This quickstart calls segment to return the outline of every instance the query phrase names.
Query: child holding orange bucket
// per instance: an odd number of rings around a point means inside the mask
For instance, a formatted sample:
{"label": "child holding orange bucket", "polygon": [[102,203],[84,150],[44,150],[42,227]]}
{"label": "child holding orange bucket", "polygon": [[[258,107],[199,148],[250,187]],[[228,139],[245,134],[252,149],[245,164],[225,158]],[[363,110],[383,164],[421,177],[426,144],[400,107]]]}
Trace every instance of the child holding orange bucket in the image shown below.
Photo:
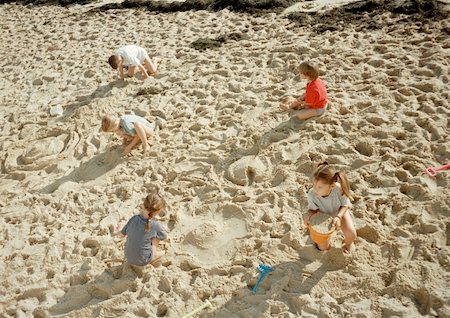
{"label": "child holding orange bucket", "polygon": [[[354,248],[354,241],[357,235],[349,209],[351,205],[350,201],[352,198],[348,181],[344,173],[336,171],[325,162],[318,165],[313,174],[313,187],[308,193],[308,212],[304,216],[304,221],[308,226],[311,232],[311,219],[317,213],[324,213],[329,215],[333,218],[331,222],[331,228],[341,229],[344,235],[345,240],[344,249],[347,252],[351,252]],[[320,237],[320,235],[315,235],[311,234],[312,239],[320,250],[326,250],[330,248],[330,240],[331,234],[327,237]]]}

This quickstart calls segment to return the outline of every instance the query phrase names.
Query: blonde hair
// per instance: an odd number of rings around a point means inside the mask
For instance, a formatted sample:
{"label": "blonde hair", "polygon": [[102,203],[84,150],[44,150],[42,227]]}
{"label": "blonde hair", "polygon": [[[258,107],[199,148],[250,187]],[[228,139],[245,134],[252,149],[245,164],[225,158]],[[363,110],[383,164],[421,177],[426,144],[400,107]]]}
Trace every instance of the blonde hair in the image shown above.
{"label": "blonde hair", "polygon": [[319,70],[319,68],[314,64],[310,62],[302,62],[299,67],[299,71],[300,73],[305,75],[312,80],[314,80],[318,78],[320,73]]}
{"label": "blonde hair", "polygon": [[144,200],[143,204],[145,209],[148,213],[148,218],[147,223],[145,229],[145,231],[150,231],[150,220],[160,211],[165,207],[165,201],[157,194],[149,194]]}
{"label": "blonde hair", "polygon": [[117,121],[118,118],[116,116],[112,115],[106,115],[102,117],[101,128],[103,132],[107,132],[111,131]]}
{"label": "blonde hair", "polygon": [[333,170],[328,164],[327,161],[319,164],[313,174],[313,178],[316,180],[321,180],[326,183],[331,185],[335,183],[335,182],[339,182],[341,186],[342,193],[340,194],[347,196],[350,200],[354,200],[350,193],[350,186],[345,174],[341,172]]}
{"label": "blonde hair", "polygon": [[108,61],[110,65],[113,69],[117,69],[119,65],[120,60],[120,56],[118,55],[113,55],[109,57]]}

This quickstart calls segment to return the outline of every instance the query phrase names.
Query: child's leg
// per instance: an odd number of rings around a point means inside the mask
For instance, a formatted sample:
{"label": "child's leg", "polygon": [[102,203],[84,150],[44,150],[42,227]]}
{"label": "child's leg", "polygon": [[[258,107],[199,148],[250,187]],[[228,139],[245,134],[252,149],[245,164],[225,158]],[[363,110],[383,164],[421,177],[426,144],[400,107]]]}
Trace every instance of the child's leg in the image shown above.
{"label": "child's leg", "polygon": [[154,264],[155,263],[161,259],[161,257],[165,255],[165,252],[161,250],[160,251],[159,244],[160,240],[159,239],[155,237],[156,238],[152,238],[152,256],[150,264]]}
{"label": "child's leg", "polygon": [[356,229],[355,229],[353,221],[349,212],[347,211],[344,215],[341,222],[341,229],[344,235],[345,241],[344,249],[350,253],[353,247],[353,243],[357,236]]}
{"label": "child's leg", "polygon": [[160,60],[159,58],[155,58],[152,60],[148,57],[146,57],[144,61],[144,65],[148,71],[150,75],[154,73],[156,73]]}
{"label": "child's leg", "polygon": [[153,130],[149,127],[145,125],[139,124],[135,124],[135,128],[136,132],[140,139],[144,150],[147,150],[149,145],[147,139],[148,138],[150,138],[153,134]]}
{"label": "child's leg", "polygon": [[303,110],[296,111],[293,115],[299,119],[304,120],[317,116],[318,116],[316,109],[301,109]]}
{"label": "child's leg", "polygon": [[316,243],[319,250],[324,251],[330,249],[330,241],[328,240],[327,242],[321,243]]}

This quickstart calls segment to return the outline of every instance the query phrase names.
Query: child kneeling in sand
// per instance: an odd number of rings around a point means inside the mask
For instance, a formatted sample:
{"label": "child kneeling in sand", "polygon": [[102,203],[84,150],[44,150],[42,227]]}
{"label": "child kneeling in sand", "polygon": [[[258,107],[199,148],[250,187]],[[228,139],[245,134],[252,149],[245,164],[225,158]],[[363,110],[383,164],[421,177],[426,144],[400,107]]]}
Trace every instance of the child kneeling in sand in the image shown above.
{"label": "child kneeling in sand", "polygon": [[304,94],[294,100],[286,100],[278,107],[283,110],[298,110],[293,114],[299,119],[306,120],[306,119],[324,114],[326,110],[328,101],[326,88],[323,82],[319,77],[319,68],[310,62],[302,62],[299,67],[299,73],[302,78],[307,80],[306,90]]}
{"label": "child kneeling in sand", "polygon": [[109,57],[109,63],[113,69],[119,69],[120,80],[124,80],[124,67],[128,67],[127,73],[128,77],[134,77],[136,73],[140,72],[144,75],[144,80],[157,71],[158,64],[161,60],[158,58],[151,59],[147,53],[144,48],[134,45],[128,45],[118,49],[115,54]]}
{"label": "child kneeling in sand", "polygon": [[164,232],[160,223],[154,219],[161,211],[165,206],[165,202],[158,194],[149,194],[144,200],[142,205],[140,214],[133,216],[120,231],[120,234],[127,236],[125,247],[125,257],[129,263],[133,265],[144,266],[148,264],[152,264],[160,259],[164,254],[166,253],[159,248],[159,242],[166,239],[166,235]]}
{"label": "child kneeling in sand", "polygon": [[[334,216],[330,226],[342,229],[345,240],[344,251],[351,252],[354,248],[354,241],[357,235],[349,209],[351,205],[350,201],[352,197],[350,193],[349,183],[344,173],[335,171],[325,162],[320,164],[313,174],[313,187],[308,193],[308,213],[304,215],[304,223],[309,224],[311,217],[315,214],[320,212]],[[330,248],[329,242],[317,245],[320,250],[326,250]]]}
{"label": "child kneeling in sand", "polygon": [[105,115],[102,119],[101,128],[103,132],[113,132],[123,139],[124,143],[130,141],[130,142],[123,152],[124,155],[128,155],[134,146],[141,142],[143,146],[143,150],[146,151],[150,146],[148,138],[152,137],[155,131],[155,126],[142,117],[134,115],[124,115],[120,117],[112,115]]}

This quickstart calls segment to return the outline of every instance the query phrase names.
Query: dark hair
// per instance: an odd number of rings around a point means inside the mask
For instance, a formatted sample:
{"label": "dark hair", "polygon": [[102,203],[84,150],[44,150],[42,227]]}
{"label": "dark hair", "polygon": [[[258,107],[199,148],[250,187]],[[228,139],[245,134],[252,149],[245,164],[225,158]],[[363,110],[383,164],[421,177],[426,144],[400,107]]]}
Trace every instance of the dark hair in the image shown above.
{"label": "dark hair", "polygon": [[110,65],[113,69],[117,69],[118,65],[119,65],[120,57],[119,55],[114,55],[110,56],[108,61]]}
{"label": "dark hair", "polygon": [[335,171],[329,166],[327,162],[321,162],[313,173],[313,178],[316,180],[321,180],[330,185],[336,182],[339,182],[341,186],[342,194],[346,196],[351,200],[354,200],[350,193],[350,189],[348,180],[347,180],[346,176],[343,172]]}
{"label": "dark hair", "polygon": [[150,231],[150,221],[157,213],[165,207],[165,201],[157,194],[149,194],[144,200],[143,204],[145,209],[148,213],[148,218],[147,223],[145,229],[145,231]]}
{"label": "dark hair", "polygon": [[310,62],[302,62],[299,67],[299,71],[303,74],[310,78],[312,80],[314,80],[318,78],[320,73],[319,70],[319,68],[314,64]]}

